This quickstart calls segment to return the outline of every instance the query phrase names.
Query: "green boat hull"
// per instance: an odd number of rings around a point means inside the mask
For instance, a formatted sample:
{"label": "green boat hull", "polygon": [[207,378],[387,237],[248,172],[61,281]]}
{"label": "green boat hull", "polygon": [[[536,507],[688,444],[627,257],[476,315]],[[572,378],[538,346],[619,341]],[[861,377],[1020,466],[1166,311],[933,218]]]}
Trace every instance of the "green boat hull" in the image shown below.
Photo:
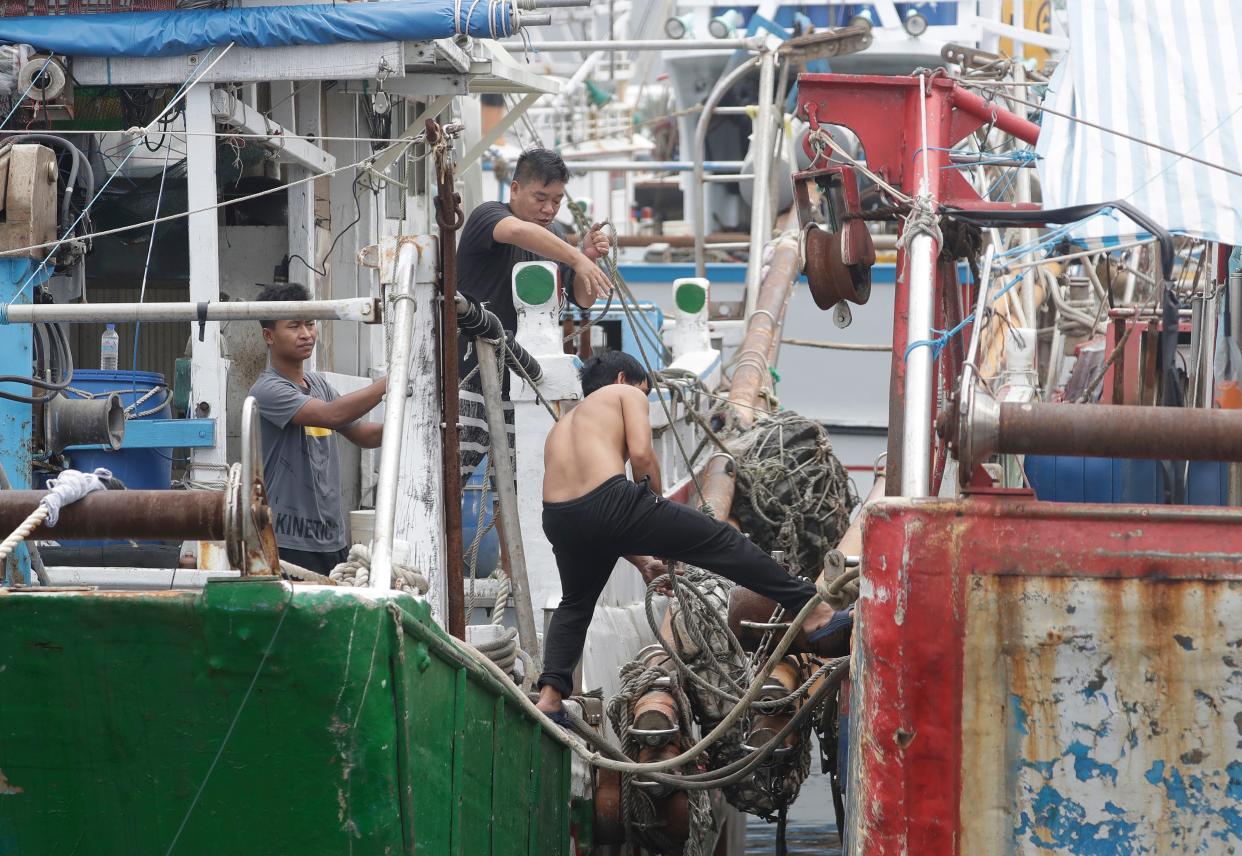
{"label": "green boat hull", "polygon": [[570,799],[570,753],[546,735],[491,679],[466,668],[463,655],[431,619],[427,604],[407,595],[379,595],[353,590],[293,587],[274,580],[215,581],[198,593],[0,593],[0,853],[4,856],[178,854],[520,854],[546,856],[588,846],[590,806]]}

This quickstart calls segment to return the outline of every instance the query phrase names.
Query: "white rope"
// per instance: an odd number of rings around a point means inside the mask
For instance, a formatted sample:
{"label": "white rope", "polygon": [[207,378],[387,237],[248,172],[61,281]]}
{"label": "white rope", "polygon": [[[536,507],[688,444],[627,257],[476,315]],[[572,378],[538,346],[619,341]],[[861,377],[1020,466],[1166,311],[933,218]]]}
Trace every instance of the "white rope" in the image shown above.
{"label": "white rope", "polygon": [[53,528],[57,524],[61,508],[65,505],[72,504],[92,492],[107,489],[102,480],[112,478],[112,473],[103,467],[89,474],[74,470],[64,470],[48,483],[49,491],[23,523],[0,544],[0,562],[4,561],[41,523]]}
{"label": "white rope", "polygon": [[74,470],[65,470],[58,474],[56,478],[48,482],[49,493],[39,503],[48,507],[47,526],[54,527],[57,523],[61,507],[78,501],[89,493],[107,489],[103,480],[112,479],[112,473],[104,468],[98,468],[89,474]]}
{"label": "white rope", "polygon": [[[347,561],[337,565],[329,574],[329,578],[339,585],[357,587],[369,586],[371,554],[369,547],[362,544],[353,544],[350,549]],[[411,567],[393,563],[392,589],[424,595],[429,591],[429,583],[423,574]]]}

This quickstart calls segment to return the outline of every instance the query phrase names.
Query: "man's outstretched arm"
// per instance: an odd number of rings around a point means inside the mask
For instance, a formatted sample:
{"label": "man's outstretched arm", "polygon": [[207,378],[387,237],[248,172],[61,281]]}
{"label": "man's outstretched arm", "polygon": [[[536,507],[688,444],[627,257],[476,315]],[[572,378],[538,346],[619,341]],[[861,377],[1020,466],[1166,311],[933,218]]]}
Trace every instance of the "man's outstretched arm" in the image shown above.
{"label": "man's outstretched arm", "polygon": [[515,216],[507,216],[498,222],[493,230],[492,240],[517,246],[544,258],[568,265],[574,273],[572,286],[576,303],[580,306],[589,306],[598,298],[605,298],[611,287],[611,283],[596,262],[546,228],[523,220]]}
{"label": "man's outstretched arm", "polygon": [[663,495],[661,474],[658,460],[654,452],[647,394],[636,387],[620,385],[621,393],[620,397],[626,444],[634,479],[639,482],[644,478],[648,478],[652,490],[659,496]]}
{"label": "man's outstretched arm", "polygon": [[295,413],[291,420],[296,425],[324,428],[338,430],[361,418],[378,405],[387,389],[387,377],[375,381],[366,387],[336,398],[330,402],[312,397],[308,398],[304,405]]}
{"label": "man's outstretched arm", "polygon": [[381,446],[383,438],[383,424],[376,422],[359,422],[349,427],[342,427],[339,432],[356,445],[364,449],[373,449]]}

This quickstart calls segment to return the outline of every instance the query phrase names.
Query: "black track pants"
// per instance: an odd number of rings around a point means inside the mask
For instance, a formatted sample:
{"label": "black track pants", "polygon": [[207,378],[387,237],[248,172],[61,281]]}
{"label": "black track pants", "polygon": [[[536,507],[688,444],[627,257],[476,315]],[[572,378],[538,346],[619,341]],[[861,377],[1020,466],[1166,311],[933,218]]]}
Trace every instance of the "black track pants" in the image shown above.
{"label": "black track pants", "polygon": [[556,555],[563,596],[552,618],[545,642],[544,669],[538,685],[549,685],[567,697],[572,691],[572,674],[582,653],[595,606],[619,557],[627,555],[647,555],[688,563],[729,579],[780,604],[788,611],[797,613],[816,592],[813,583],[790,575],[782,566],[733,527],[689,507],[654,494],[645,483],[635,484],[619,474],[576,500],[544,504],[543,527]]}

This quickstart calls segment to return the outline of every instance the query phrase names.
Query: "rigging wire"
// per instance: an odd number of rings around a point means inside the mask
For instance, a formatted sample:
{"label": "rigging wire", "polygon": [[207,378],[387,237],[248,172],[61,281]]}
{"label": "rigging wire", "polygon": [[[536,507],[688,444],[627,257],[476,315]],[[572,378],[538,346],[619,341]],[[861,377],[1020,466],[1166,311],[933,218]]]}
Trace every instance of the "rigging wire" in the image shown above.
{"label": "rigging wire", "polygon": [[331,256],[337,245],[344,235],[357,225],[361,220],[363,215],[358,194],[360,180],[357,176],[351,185],[352,195],[355,202],[357,214],[353,221],[340,230],[331,242],[327,251],[324,255],[324,271],[316,268],[299,254],[295,253],[289,255],[288,259],[290,263],[295,259],[299,261],[310,271],[320,277],[327,277],[327,261]]}
{"label": "rigging wire", "polygon": [[[88,240],[120,234],[155,225],[188,218],[192,215],[221,209],[285,191],[293,187],[354,169],[369,169],[378,155],[391,149],[403,146],[408,147],[422,140],[420,135],[412,138],[403,138],[374,154],[350,164],[310,175],[254,193],[221,201],[198,208],[109,229],[92,232],[76,236],[76,240]],[[65,241],[59,240],[30,245],[5,251],[10,255],[24,254],[34,250],[59,247]]]}
{"label": "rigging wire", "polygon": [[[58,248],[67,240],[69,235],[87,215],[93,205],[102,195],[119,171],[138,149],[141,141],[137,141],[123,159],[115,172],[111,173],[94,195],[86,204],[74,222],[66,231],[66,235],[54,242],[39,246],[50,246],[51,248],[39,265],[32,271],[8,303],[11,306],[25,291],[30,284],[55,256]],[[230,42],[220,53],[195,76],[193,71],[163,110],[147,125],[146,130],[150,129],[172,109],[230,50],[234,43]],[[18,254],[25,250],[13,250],[9,254]],[[212,48],[208,55],[216,49]]]}
{"label": "rigging wire", "polygon": [[[1114,129],[1050,108],[1039,103],[1024,100],[1012,95],[1006,95],[1010,100],[1055,116],[1152,148],[1237,176],[1242,178],[1242,171],[1202,158]],[[1242,109],[1241,105],[1224,118],[1198,142],[1201,142],[1221,127]],[[961,85],[972,86],[979,85],[965,80],[960,80]]]}
{"label": "rigging wire", "polygon": [[[148,283],[150,266],[156,239],[157,225],[153,224],[151,228],[141,282],[138,303],[143,304]],[[163,200],[172,147],[171,142],[165,148],[165,155],[154,212],[158,219]],[[136,373],[141,327],[140,318],[135,325],[132,358],[132,370]]]}

